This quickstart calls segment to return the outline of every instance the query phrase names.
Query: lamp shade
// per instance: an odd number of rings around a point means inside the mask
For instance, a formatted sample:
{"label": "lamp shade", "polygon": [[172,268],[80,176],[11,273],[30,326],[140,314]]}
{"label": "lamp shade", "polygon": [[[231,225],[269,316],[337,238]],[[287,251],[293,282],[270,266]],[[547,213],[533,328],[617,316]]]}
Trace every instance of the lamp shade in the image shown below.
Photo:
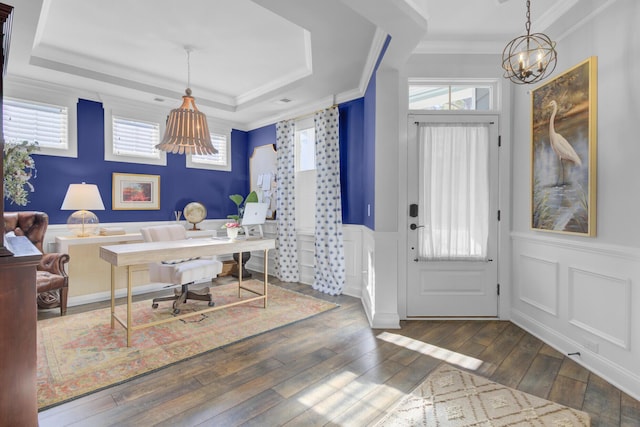
{"label": "lamp shade", "polygon": [[70,184],[64,199],[62,203],[61,210],[105,210],[105,208],[97,185],[84,183],[80,184]]}

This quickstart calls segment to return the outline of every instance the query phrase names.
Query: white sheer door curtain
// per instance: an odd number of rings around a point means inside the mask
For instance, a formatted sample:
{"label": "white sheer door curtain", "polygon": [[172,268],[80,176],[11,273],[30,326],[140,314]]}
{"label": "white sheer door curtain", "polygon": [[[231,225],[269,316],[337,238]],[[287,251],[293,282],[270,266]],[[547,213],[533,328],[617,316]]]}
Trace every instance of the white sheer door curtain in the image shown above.
{"label": "white sheer door curtain", "polygon": [[419,129],[419,221],[425,226],[419,230],[418,241],[418,257],[424,260],[455,260],[486,261],[489,229],[489,181],[488,158],[489,130],[487,124],[477,123],[450,123],[448,124],[422,124]]}

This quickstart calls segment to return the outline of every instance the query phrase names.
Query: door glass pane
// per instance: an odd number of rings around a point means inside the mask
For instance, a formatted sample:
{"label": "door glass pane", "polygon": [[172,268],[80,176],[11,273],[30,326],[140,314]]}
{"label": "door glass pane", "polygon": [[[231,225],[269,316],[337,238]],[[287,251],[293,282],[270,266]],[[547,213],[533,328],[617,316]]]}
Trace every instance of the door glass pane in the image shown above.
{"label": "door glass pane", "polygon": [[438,110],[457,111],[472,110],[476,111],[483,110],[492,110],[492,104],[493,89],[491,85],[480,85],[476,84],[464,85],[437,85],[409,84],[409,110]]}
{"label": "door glass pane", "polygon": [[418,86],[409,86],[409,109],[414,110],[448,110],[449,96],[449,86],[426,86],[418,85]]}
{"label": "door glass pane", "polygon": [[489,143],[489,129],[487,124],[464,124],[431,124],[421,126],[419,130],[419,221],[423,226],[418,233],[418,257],[425,260],[486,260],[489,225],[489,176],[488,165]]}
{"label": "door glass pane", "polygon": [[451,110],[490,110],[490,98],[491,92],[490,87],[466,86],[451,86]]}

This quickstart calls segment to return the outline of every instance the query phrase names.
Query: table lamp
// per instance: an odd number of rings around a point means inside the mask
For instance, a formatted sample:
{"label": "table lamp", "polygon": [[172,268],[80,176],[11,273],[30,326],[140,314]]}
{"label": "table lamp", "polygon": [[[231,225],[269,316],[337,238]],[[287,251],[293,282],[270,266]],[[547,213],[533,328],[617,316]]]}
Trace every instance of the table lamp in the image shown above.
{"label": "table lamp", "polygon": [[97,216],[89,210],[105,210],[97,185],[93,184],[88,184],[84,183],[78,184],[70,184],[67,191],[60,210],[77,210],[68,217],[67,224],[70,231],[78,237],[86,237],[97,234],[99,222]]}

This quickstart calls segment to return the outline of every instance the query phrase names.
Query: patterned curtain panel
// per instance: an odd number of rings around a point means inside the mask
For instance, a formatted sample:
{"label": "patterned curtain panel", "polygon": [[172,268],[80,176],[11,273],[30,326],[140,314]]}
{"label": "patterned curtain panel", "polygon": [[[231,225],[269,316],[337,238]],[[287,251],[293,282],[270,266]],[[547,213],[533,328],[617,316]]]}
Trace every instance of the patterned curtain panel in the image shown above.
{"label": "patterned curtain panel", "polygon": [[277,169],[277,218],[276,261],[275,265],[276,275],[280,280],[287,282],[299,282],[297,246],[295,224],[295,126],[292,120],[276,123]]}
{"label": "patterned curtain panel", "polygon": [[316,113],[314,119],[315,124],[316,198],[315,251],[315,275],[313,288],[331,295],[338,295],[342,293],[345,282],[345,265],[343,243],[340,179],[339,136],[339,112],[337,106]]}

